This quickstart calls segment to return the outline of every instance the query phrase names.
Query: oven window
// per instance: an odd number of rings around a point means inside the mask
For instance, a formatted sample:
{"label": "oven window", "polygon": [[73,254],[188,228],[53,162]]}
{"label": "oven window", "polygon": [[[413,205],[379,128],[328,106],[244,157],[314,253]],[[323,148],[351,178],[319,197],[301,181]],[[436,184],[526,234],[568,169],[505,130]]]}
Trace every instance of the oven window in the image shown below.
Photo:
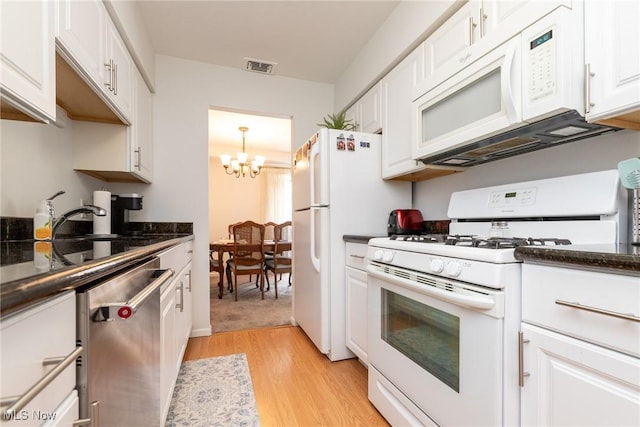
{"label": "oven window", "polygon": [[390,345],[454,390],[459,393],[459,349],[460,335],[459,318],[450,314],[382,288],[382,319],[381,338]]}

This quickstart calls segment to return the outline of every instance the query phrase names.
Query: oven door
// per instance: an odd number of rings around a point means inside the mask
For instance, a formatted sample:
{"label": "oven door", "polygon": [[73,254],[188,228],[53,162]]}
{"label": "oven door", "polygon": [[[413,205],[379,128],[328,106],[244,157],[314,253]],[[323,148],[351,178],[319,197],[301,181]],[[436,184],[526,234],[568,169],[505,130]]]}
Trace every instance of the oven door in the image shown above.
{"label": "oven door", "polygon": [[[488,289],[412,271],[386,266],[382,267],[372,262],[368,267],[368,343],[370,364],[397,389],[386,395],[399,391],[439,425],[500,425],[502,421],[502,355],[504,304],[504,295],[501,291]],[[416,411],[410,405],[399,412]],[[369,396],[372,403],[381,398]]]}

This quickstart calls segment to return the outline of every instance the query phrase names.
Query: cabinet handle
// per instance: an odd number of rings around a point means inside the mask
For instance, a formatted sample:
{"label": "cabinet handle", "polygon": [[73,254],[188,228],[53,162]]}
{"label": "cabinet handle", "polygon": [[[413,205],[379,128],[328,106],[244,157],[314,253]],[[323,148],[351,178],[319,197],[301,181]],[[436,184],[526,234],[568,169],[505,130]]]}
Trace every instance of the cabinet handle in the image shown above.
{"label": "cabinet handle", "polygon": [[109,91],[113,92],[114,76],[113,69],[114,71],[114,64],[113,60],[110,60],[109,63],[104,63],[105,67],[109,70],[109,82],[104,83],[107,87]]}
{"label": "cabinet handle", "polygon": [[114,71],[114,87],[113,91],[114,95],[117,95],[118,84],[118,80],[117,75],[118,77],[117,70],[117,64],[114,63],[113,65]]}
{"label": "cabinet handle", "polygon": [[91,403],[91,417],[89,418],[75,420],[72,424],[73,427],[78,427],[88,425],[91,427],[99,427],[99,401],[95,401]]}
{"label": "cabinet handle", "polygon": [[590,65],[588,62],[585,66],[585,78],[584,82],[585,102],[585,114],[590,113],[590,110],[595,104],[591,102],[591,87],[590,83],[591,79],[595,74],[590,71]]}
{"label": "cabinet handle", "polygon": [[349,256],[355,258],[359,259],[363,259],[366,257],[362,255],[349,254],[351,255]]}
{"label": "cabinet handle", "polygon": [[190,293],[192,290],[192,272],[190,271],[185,274],[188,276],[188,287],[187,289]]}
{"label": "cabinet handle", "polygon": [[480,9],[480,19],[479,23],[480,27],[480,36],[481,38],[485,36],[485,21],[488,15],[484,14],[484,11],[482,7]]}
{"label": "cabinet handle", "polygon": [[469,33],[468,40],[468,44],[470,47],[473,43],[474,42],[473,31],[476,26],[476,25],[473,20],[473,17],[469,17],[468,20],[468,27]]}
{"label": "cabinet handle", "polygon": [[636,316],[633,314],[628,314],[611,311],[590,306],[584,305],[578,302],[570,302],[562,300],[556,300],[555,303],[559,305],[566,306],[578,309],[596,313],[612,317],[628,320],[635,322],[640,322],[640,317]]}
{"label": "cabinet handle", "polygon": [[524,334],[521,330],[518,334],[518,353],[519,361],[518,359],[519,375],[519,386],[524,388],[524,378],[530,376],[530,373],[524,371],[524,344],[530,342],[529,340],[524,338]]}
{"label": "cabinet handle", "polygon": [[2,418],[5,420],[11,420],[19,412],[37,395],[55,379],[73,362],[79,357],[84,350],[82,346],[78,346],[70,354],[57,363],[55,367],[28,389],[25,393],[20,396],[15,396],[3,398],[0,401],[0,406],[9,406],[2,414]]}
{"label": "cabinet handle", "polygon": [[184,284],[181,280],[180,285],[180,287],[176,289],[176,290],[180,292],[180,296],[179,303],[177,303],[175,307],[176,309],[180,309],[181,314],[182,313],[184,308]]}
{"label": "cabinet handle", "polygon": [[136,161],[134,165],[134,169],[135,167],[139,172],[141,169],[141,147],[138,147],[134,152],[136,155]]}

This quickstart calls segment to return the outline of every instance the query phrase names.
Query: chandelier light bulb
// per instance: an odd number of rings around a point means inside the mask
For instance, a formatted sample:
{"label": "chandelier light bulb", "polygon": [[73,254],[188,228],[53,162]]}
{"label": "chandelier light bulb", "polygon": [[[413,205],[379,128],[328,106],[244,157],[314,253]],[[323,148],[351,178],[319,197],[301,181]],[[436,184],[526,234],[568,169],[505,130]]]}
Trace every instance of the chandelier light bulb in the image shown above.
{"label": "chandelier light bulb", "polygon": [[237,159],[232,160],[230,155],[223,154],[220,156],[221,162],[227,174],[231,175],[235,175],[236,178],[245,177],[248,169],[249,175],[251,178],[255,178],[260,172],[264,165],[265,160],[265,156],[256,156],[255,160],[248,162],[248,155],[245,150],[245,133],[249,129],[246,127],[239,127],[239,129],[242,133],[242,152],[237,152]]}

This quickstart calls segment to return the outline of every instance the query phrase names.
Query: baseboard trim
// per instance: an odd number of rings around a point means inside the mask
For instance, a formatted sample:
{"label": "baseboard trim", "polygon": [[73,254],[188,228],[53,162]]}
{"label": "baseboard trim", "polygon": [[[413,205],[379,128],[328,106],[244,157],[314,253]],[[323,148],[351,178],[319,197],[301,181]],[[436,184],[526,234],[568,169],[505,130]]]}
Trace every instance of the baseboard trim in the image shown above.
{"label": "baseboard trim", "polygon": [[210,324],[208,328],[192,329],[190,334],[190,338],[200,337],[211,336],[212,334],[212,328]]}

